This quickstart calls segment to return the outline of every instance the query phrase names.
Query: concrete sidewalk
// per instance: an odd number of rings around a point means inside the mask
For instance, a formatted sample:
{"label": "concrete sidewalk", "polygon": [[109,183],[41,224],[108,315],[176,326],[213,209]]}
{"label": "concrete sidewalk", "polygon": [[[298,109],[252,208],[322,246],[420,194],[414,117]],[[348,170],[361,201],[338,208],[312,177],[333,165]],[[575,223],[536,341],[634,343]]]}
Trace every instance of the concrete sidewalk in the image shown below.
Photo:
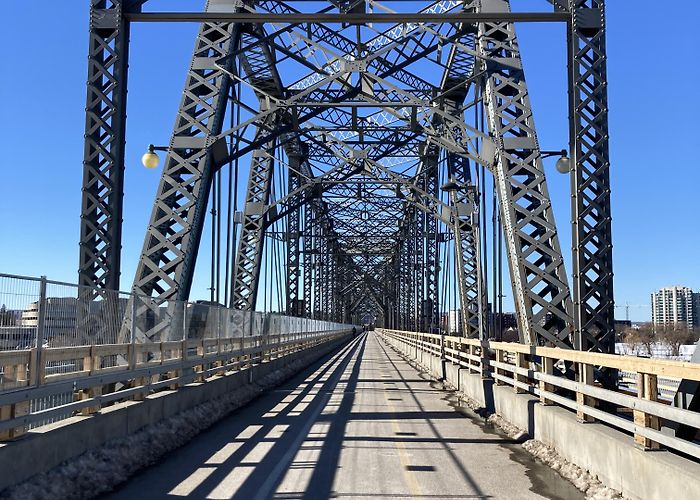
{"label": "concrete sidewalk", "polygon": [[360,498],[413,498],[417,499],[496,498],[512,499],[539,498],[579,499],[584,496],[549,468],[536,462],[517,444],[455,408],[455,399],[413,368],[370,332],[358,338],[338,353],[225,419],[162,462],[138,475],[110,497],[116,499],[190,497],[194,498],[287,499]]}

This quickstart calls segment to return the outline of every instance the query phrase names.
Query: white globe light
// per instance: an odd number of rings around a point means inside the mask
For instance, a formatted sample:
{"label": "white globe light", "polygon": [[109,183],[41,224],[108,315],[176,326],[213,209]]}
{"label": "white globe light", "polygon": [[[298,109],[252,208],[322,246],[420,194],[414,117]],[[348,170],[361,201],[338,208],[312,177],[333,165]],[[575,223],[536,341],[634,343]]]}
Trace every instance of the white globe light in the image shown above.
{"label": "white globe light", "polygon": [[143,155],[141,159],[143,166],[149,169],[154,169],[158,167],[159,163],[159,158],[156,153],[152,151],[148,151]]}
{"label": "white globe light", "polygon": [[556,168],[558,172],[565,174],[570,172],[571,170],[571,165],[570,158],[566,156],[562,156],[561,158],[557,160],[556,164]]}

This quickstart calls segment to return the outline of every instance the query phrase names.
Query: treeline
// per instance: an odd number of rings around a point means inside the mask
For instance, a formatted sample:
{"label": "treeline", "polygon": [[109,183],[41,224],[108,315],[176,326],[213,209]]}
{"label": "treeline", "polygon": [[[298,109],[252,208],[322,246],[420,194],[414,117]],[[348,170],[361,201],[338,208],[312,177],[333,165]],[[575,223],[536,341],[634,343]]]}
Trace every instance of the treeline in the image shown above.
{"label": "treeline", "polygon": [[672,356],[680,356],[680,350],[682,345],[695,344],[700,336],[700,328],[693,328],[681,323],[669,325],[654,325],[650,323],[645,323],[641,325],[625,329],[622,336],[624,342],[631,345],[635,350],[644,351],[651,356],[654,346],[661,344],[668,347]]}

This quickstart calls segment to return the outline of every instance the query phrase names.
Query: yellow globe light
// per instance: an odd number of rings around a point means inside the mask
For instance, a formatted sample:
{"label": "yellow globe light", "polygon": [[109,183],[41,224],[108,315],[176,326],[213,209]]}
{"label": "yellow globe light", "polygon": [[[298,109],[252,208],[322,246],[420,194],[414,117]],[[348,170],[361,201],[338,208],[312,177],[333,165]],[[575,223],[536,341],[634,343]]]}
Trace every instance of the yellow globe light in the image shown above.
{"label": "yellow globe light", "polygon": [[149,145],[148,151],[143,155],[141,159],[143,166],[149,169],[156,169],[159,165],[159,157],[156,153],[153,145]]}

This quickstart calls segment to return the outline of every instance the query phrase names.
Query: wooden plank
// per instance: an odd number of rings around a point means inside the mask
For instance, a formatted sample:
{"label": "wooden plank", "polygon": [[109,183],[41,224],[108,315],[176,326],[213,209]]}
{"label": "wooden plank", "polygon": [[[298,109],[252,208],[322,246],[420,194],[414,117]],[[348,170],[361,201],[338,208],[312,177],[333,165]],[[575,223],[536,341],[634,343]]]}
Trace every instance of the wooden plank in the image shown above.
{"label": "wooden plank", "polygon": [[[539,381],[540,393],[540,403],[543,405],[550,405],[554,403],[551,399],[547,399],[546,394],[548,392],[554,392],[554,385],[549,384],[542,380]],[[550,358],[541,358],[541,372],[547,375],[553,375],[554,371],[554,361]]]}
{"label": "wooden plank", "polygon": [[584,352],[555,348],[538,347],[535,352],[539,355],[574,362],[579,362],[597,366],[603,366],[626,371],[647,373],[659,376],[700,381],[700,364],[662,359],[646,358],[589,352]]}
{"label": "wooden plank", "polygon": [[[594,418],[590,416],[590,414],[586,412],[584,407],[595,407],[597,403],[595,399],[581,392],[576,391],[577,413],[577,419],[581,422],[593,422]],[[580,382],[585,385],[594,385],[594,379],[593,366],[582,363],[577,364],[577,372]]]}
{"label": "wooden plank", "polygon": [[42,348],[42,356],[45,363],[55,361],[71,361],[85,358],[85,357],[90,356],[91,350],[91,346],[82,346],[78,347],[50,348]]}
{"label": "wooden plank", "polygon": [[[656,375],[644,373],[639,373],[637,382],[638,392],[638,397],[650,401],[657,401],[658,394],[657,377]],[[636,408],[633,411],[633,415],[635,426],[644,429],[660,430],[660,420],[658,417],[645,412]],[[634,439],[636,444],[645,450],[652,450],[661,448],[659,443],[635,431]]]}

